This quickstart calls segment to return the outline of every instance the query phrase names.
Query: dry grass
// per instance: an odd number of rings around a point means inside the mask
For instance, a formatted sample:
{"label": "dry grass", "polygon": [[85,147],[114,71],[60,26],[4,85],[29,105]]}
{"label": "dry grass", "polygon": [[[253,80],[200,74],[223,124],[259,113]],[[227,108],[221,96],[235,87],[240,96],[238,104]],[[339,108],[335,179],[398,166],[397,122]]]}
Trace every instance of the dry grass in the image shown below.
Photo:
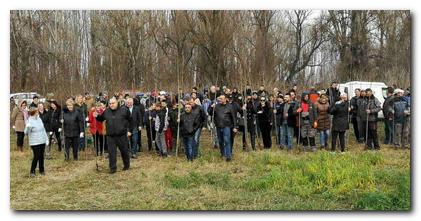
{"label": "dry grass", "polygon": [[[90,146],[88,153],[81,152],[79,161],[64,162],[62,153],[53,152],[53,159],[46,161],[46,177],[29,178],[29,170],[32,153],[26,148],[24,154],[11,150],[11,173],[10,194],[11,208],[17,210],[366,210],[409,210],[411,206],[410,201],[410,151],[383,147],[380,152],[362,151],[363,147],[350,141],[352,146],[346,154],[331,154],[325,151],[314,153],[289,153],[274,147],[270,151],[242,152],[240,137],[237,135],[233,161],[228,163],[221,159],[217,150],[211,148],[208,131],[203,131],[201,157],[192,163],[186,162],[184,155],[163,159],[152,153],[142,152],[139,158],[131,161],[131,170],[123,172],[121,158],[118,158],[119,171],[112,175],[108,174],[108,160],[99,159],[100,171],[96,170],[95,158]],[[12,149],[14,145],[15,136],[11,136]],[[144,145],[146,140],[143,136]]]}

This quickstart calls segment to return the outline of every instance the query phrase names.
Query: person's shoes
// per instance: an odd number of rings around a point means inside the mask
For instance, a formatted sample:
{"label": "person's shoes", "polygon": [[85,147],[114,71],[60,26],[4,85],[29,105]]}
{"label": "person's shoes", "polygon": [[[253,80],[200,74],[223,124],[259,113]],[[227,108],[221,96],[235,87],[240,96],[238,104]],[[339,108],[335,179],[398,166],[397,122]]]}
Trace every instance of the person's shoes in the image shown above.
{"label": "person's shoes", "polygon": [[45,172],[41,172],[40,174],[41,176],[45,176]]}
{"label": "person's shoes", "polygon": [[121,170],[125,171],[129,170],[129,167],[125,167]]}
{"label": "person's shoes", "polygon": [[312,149],[312,152],[316,152],[317,150],[317,148],[316,147],[312,147],[311,151]]}
{"label": "person's shoes", "polygon": [[33,178],[35,177],[35,173],[30,173],[30,177]]}
{"label": "person's shoes", "polygon": [[226,158],[226,162],[229,162],[233,159],[230,158]]}
{"label": "person's shoes", "polygon": [[216,145],[215,144],[213,148],[215,149],[217,149],[220,148]]}
{"label": "person's shoes", "polygon": [[116,173],[118,171],[115,169],[111,169],[109,173],[112,174]]}
{"label": "person's shoes", "polygon": [[131,157],[131,158],[136,159],[137,159],[137,157],[134,153]]}

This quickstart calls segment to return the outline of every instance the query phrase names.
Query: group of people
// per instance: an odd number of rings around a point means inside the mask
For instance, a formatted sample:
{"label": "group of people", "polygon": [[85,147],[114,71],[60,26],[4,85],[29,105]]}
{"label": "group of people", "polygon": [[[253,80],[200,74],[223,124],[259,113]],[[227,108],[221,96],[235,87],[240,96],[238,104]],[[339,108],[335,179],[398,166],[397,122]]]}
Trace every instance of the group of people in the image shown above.
{"label": "group of people", "polygon": [[[93,142],[98,157],[108,152],[110,173],[116,173],[117,147],[120,151],[125,170],[130,169],[130,158],[137,158],[137,154],[142,151],[142,129],[147,135],[147,150],[156,152],[163,157],[177,154],[178,150],[184,149],[187,160],[192,161],[200,156],[200,138],[203,127],[210,131],[213,147],[219,150],[221,156],[227,161],[232,160],[235,136],[241,132],[243,150],[248,150],[249,146],[256,151],[256,144],[262,142],[265,149],[271,148],[273,135],[279,148],[292,151],[295,143],[299,151],[316,151],[320,149],[329,149],[329,136],[332,136],[330,151],[336,151],[338,137],[341,153],[346,150],[346,132],[352,123],[357,143],[365,143],[366,149],[380,150],[377,126],[379,120],[378,113],[383,110],[385,129],[385,144],[391,144],[397,148],[409,145],[410,117],[410,92],[397,88],[389,87],[382,107],[370,88],[355,90],[355,95],[349,100],[349,95],[338,90],[337,83],[333,82],[328,89],[321,92],[316,91],[314,87],[299,94],[296,84],[284,94],[277,88],[273,89],[272,93],[268,93],[263,85],[254,92],[249,85],[242,92],[235,88],[212,86],[201,91],[194,87],[187,93],[171,93],[155,90],[150,93],[133,95],[116,93],[110,99],[105,91],[95,97],[87,93],[66,99],[63,106],[54,99],[48,99],[46,103],[40,103],[38,97],[34,97],[33,102],[27,107],[26,101],[22,101],[13,108],[11,122],[16,133],[18,150],[23,151],[24,136],[27,135],[34,155],[30,172],[31,176],[35,176],[35,167],[39,164],[40,175],[44,174],[44,155],[49,156],[52,141],[56,141],[60,152],[64,148],[65,161],[70,159],[71,148],[74,161],[79,159],[79,150],[84,150],[89,139]],[[319,149],[316,144],[316,134],[320,136]],[[178,148],[179,143],[183,143],[182,148]]]}

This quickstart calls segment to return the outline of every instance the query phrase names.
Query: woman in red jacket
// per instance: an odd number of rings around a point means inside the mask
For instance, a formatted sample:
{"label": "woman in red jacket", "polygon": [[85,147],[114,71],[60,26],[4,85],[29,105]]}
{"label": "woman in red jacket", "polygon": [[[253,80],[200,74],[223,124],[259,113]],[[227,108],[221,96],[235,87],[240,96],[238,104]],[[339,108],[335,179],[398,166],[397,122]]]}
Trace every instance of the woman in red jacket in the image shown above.
{"label": "woman in red jacket", "polygon": [[99,102],[95,104],[95,107],[92,107],[88,114],[89,120],[89,129],[94,138],[94,144],[96,151],[97,156],[102,155],[104,151],[104,144],[105,146],[104,139],[105,131],[104,122],[97,121],[93,114],[95,112],[99,113],[97,114],[102,114],[105,110],[105,109],[102,104],[102,103]]}

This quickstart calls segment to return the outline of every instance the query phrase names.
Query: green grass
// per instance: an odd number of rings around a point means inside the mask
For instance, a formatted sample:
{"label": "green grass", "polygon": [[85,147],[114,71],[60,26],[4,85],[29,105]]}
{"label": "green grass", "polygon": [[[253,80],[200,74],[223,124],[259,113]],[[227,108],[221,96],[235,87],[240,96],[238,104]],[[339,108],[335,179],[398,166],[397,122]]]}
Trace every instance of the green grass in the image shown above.
{"label": "green grass", "polygon": [[[397,150],[383,145],[380,152],[363,151],[363,145],[355,144],[351,135],[349,151],[344,154],[332,154],[326,150],[313,153],[288,152],[273,147],[270,151],[242,152],[241,147],[240,135],[236,139],[233,162],[227,163],[221,159],[217,150],[211,148],[208,131],[203,131],[201,157],[192,163],[186,162],[184,155],[162,159],[152,153],[142,153],[139,158],[131,161],[131,170],[122,173],[122,158],[118,158],[119,171],[112,175],[108,174],[108,163],[106,159],[99,159],[100,171],[96,171],[95,159],[91,150],[80,154],[80,161],[64,162],[62,153],[53,152],[53,159],[46,161],[46,177],[28,178],[32,153],[27,149],[22,153],[11,150],[10,179],[10,203],[12,209],[19,210],[405,210],[411,210],[410,173],[410,150]],[[15,137],[11,136],[11,148],[15,147]]]}

